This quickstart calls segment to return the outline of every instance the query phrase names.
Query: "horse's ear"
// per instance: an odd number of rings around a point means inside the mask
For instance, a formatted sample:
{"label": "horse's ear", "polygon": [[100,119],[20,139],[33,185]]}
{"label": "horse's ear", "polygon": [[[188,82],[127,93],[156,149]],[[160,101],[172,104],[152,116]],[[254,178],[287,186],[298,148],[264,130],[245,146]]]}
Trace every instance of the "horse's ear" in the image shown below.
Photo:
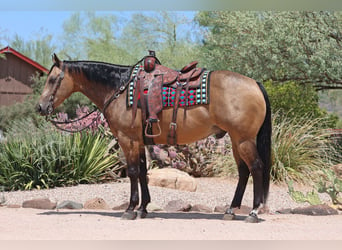
{"label": "horse's ear", "polygon": [[60,61],[56,54],[54,53],[52,57],[52,60],[54,64],[58,67],[60,67]]}

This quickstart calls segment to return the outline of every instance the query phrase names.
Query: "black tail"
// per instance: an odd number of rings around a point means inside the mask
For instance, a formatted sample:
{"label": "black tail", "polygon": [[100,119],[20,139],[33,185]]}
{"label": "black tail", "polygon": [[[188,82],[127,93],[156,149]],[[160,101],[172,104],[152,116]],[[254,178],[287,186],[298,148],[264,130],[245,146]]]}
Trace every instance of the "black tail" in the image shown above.
{"label": "black tail", "polygon": [[259,87],[262,92],[263,93],[266,105],[266,115],[263,123],[258,133],[257,138],[257,149],[260,157],[264,164],[263,177],[264,199],[264,203],[266,203],[268,195],[269,189],[270,180],[271,162],[271,143],[272,129],[271,112],[271,108],[270,103],[267,92],[262,84],[258,82]]}

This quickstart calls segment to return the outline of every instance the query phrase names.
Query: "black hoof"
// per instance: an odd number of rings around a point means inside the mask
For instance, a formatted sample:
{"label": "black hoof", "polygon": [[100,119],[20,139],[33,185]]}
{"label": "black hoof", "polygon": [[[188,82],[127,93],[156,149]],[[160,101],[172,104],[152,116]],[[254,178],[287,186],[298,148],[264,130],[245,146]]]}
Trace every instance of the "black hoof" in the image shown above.
{"label": "black hoof", "polygon": [[258,223],[259,221],[258,216],[253,214],[254,215],[249,215],[245,220],[245,222],[250,223]]}
{"label": "black hoof", "polygon": [[125,211],[121,217],[121,219],[126,220],[132,220],[136,219],[137,215],[137,212],[131,211]]}
{"label": "black hoof", "polygon": [[225,213],[223,217],[223,220],[234,220],[236,217],[237,216],[233,213]]}
{"label": "black hoof", "polygon": [[140,219],[146,218],[147,214],[148,214],[147,211],[143,211],[139,210],[137,212],[137,218]]}

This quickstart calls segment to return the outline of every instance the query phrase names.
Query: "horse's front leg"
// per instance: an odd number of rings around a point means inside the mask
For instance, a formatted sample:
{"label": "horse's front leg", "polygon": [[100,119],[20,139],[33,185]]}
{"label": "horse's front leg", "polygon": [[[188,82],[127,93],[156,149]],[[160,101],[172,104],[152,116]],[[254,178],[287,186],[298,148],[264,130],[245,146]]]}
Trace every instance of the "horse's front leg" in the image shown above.
{"label": "horse's front leg", "polygon": [[124,213],[121,218],[124,219],[133,220],[137,217],[137,213],[134,211],[135,207],[139,204],[138,179],[140,174],[140,162],[139,147],[139,143],[135,141],[126,138],[122,138],[124,139],[119,139],[119,143],[125,155],[127,163],[127,174],[130,179],[130,199],[128,207]]}
{"label": "horse's front leg", "polygon": [[147,215],[147,210],[146,208],[148,204],[150,201],[150,196],[148,187],[147,182],[147,173],[146,160],[145,147],[140,147],[140,173],[139,177],[141,192],[141,196],[142,196],[141,200],[141,204],[137,212],[138,218],[145,218]]}

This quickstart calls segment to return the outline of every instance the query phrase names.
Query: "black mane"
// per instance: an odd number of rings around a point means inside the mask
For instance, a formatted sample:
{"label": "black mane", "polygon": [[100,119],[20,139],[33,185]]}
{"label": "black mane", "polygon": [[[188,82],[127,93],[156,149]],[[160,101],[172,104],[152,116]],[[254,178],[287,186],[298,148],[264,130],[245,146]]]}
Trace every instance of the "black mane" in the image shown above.
{"label": "black mane", "polygon": [[92,61],[63,61],[63,68],[68,70],[71,74],[82,74],[90,81],[103,84],[103,85],[107,85],[111,86],[116,89],[118,88],[128,81],[133,67],[131,66],[117,65],[108,63]]}

